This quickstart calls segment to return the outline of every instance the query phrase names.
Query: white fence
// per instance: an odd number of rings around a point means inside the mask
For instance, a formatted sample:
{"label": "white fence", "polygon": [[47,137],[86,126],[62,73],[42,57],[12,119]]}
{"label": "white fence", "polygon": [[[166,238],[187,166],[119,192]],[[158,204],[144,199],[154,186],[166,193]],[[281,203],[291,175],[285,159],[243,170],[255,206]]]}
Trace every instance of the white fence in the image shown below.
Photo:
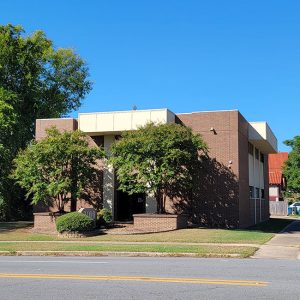
{"label": "white fence", "polygon": [[288,213],[288,202],[286,201],[270,201],[269,205],[270,209],[270,212],[271,216],[286,216]]}

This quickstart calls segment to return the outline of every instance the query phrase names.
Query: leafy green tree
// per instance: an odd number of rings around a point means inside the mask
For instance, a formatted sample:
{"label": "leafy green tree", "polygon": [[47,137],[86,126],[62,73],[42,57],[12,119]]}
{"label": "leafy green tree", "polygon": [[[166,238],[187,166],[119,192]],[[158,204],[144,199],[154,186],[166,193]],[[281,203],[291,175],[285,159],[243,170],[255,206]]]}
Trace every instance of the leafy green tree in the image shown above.
{"label": "leafy green tree", "polygon": [[12,106],[6,101],[9,97],[9,94],[0,88],[0,178],[2,178],[4,174],[7,167],[7,163],[11,155],[10,151],[12,147],[13,143],[13,135],[14,127],[16,124],[16,114],[15,114]]}
{"label": "leafy green tree", "polygon": [[139,128],[136,131],[124,132],[121,139],[112,144],[110,162],[115,168],[120,190],[130,193],[145,193],[154,195],[157,202],[157,213],[165,213],[165,198],[169,191],[178,186],[192,187],[192,171],[194,166],[198,165],[201,155],[207,151],[207,147],[200,135],[194,134],[190,128],[177,124],[158,124],[150,123],[145,126]]}
{"label": "leafy green tree", "polygon": [[8,209],[6,200],[6,187],[8,184],[7,175],[10,171],[10,163],[12,159],[13,133],[16,122],[16,115],[14,112],[13,108],[9,103],[12,97],[12,95],[0,88],[0,220],[6,220],[8,217],[7,213]]}
{"label": "leafy green tree", "polygon": [[[35,129],[35,120],[39,118],[52,118],[61,117],[78,108],[86,95],[91,89],[91,83],[88,79],[88,69],[84,61],[71,49],[55,48],[52,41],[46,37],[45,33],[40,30],[26,36],[22,26],[6,25],[0,25],[0,111],[0,125],[4,131],[12,133],[13,138],[0,138],[1,155],[6,157],[1,159],[2,174],[0,176],[0,196],[2,192],[2,200],[9,211],[5,212],[7,216],[15,214],[14,210],[21,207],[22,195],[17,187],[12,184],[8,177],[12,166],[12,161],[20,149],[24,149],[34,137]],[[0,219],[3,212],[0,208]],[[5,188],[1,193],[1,186]]]}
{"label": "leafy green tree", "polygon": [[300,198],[300,136],[295,136],[294,139],[290,140],[286,140],[284,143],[292,148],[291,152],[289,153],[288,160],[285,162],[283,170],[284,175],[287,181],[287,189],[286,196],[296,199]]}
{"label": "leafy green tree", "polygon": [[84,191],[92,186],[98,179],[97,175],[99,171],[97,164],[97,160],[104,157],[104,151],[97,147],[89,147],[86,135],[79,131],[60,133],[56,128],[52,128],[47,131],[47,137],[38,142],[34,142],[18,154],[14,161],[16,167],[14,171],[13,176],[17,181],[27,192],[27,197],[32,196],[32,204],[36,204],[41,201],[46,203],[50,199],[55,201],[60,211],[63,211],[64,204],[71,201],[71,211],[75,211],[77,199],[81,196]]}
{"label": "leafy green tree", "polygon": [[91,89],[91,82],[87,80],[88,74],[88,70],[84,61],[70,49],[59,48],[55,49],[52,41],[45,37],[44,32],[39,30],[28,36],[24,36],[24,29],[20,26],[7,25],[5,26],[0,26],[0,87],[16,96],[10,101],[18,118],[18,124],[17,128],[18,138],[16,139],[20,146],[25,146],[34,137],[34,125],[37,118],[61,117],[71,111],[77,109],[81,105],[81,101]]}

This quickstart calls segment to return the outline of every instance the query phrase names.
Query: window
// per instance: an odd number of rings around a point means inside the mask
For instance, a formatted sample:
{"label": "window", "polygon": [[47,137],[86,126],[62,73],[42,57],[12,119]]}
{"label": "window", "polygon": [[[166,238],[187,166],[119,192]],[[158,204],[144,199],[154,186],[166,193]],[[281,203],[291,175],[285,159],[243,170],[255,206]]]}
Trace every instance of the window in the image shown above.
{"label": "window", "polygon": [[255,149],[255,158],[258,159],[259,159],[259,151],[256,147]]}
{"label": "window", "polygon": [[261,198],[264,199],[265,199],[265,193],[264,189],[261,189]]}
{"label": "window", "polygon": [[263,164],[264,162],[264,154],[262,152],[260,155],[260,160]]}
{"label": "window", "polygon": [[256,193],[255,194],[255,198],[258,198],[256,199],[260,198],[260,189],[258,188],[255,189]]}
{"label": "window", "polygon": [[253,186],[249,186],[250,199],[253,199],[254,197],[254,187]]}
{"label": "window", "polygon": [[249,141],[248,143],[248,153],[253,156],[254,147],[253,146]]}
{"label": "window", "polygon": [[104,147],[104,136],[91,136],[91,137],[95,143],[98,147]]}

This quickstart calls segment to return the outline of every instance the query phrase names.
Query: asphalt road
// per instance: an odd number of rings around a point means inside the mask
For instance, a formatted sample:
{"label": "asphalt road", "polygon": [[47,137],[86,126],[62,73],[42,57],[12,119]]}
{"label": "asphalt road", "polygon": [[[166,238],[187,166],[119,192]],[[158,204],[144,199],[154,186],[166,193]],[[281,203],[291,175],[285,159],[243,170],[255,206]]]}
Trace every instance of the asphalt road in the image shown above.
{"label": "asphalt road", "polygon": [[159,258],[93,257],[10,257],[0,257],[0,300],[17,299],[122,299],[237,299],[300,299],[300,261],[293,260],[239,259],[208,259],[186,258]]}

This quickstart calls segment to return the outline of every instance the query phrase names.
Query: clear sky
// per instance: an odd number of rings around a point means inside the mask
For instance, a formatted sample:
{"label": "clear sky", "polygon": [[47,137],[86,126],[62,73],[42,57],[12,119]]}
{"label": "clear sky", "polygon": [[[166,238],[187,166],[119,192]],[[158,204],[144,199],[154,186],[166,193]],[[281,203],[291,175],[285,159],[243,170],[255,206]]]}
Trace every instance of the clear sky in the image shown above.
{"label": "clear sky", "polygon": [[238,109],[250,121],[267,120],[278,139],[280,150],[288,150],[281,142],[300,134],[299,117],[300,101],[300,1],[277,0],[240,0],[234,1],[194,0],[118,0],[50,0],[35,1],[0,0],[0,23],[22,24],[28,33],[41,28],[55,43],[56,47],[71,47],[86,60],[89,66],[91,79],[94,83],[93,90],[86,98],[79,112],[126,110],[136,105],[138,109],[159,108],[166,107],[176,113],[209,110]]}

